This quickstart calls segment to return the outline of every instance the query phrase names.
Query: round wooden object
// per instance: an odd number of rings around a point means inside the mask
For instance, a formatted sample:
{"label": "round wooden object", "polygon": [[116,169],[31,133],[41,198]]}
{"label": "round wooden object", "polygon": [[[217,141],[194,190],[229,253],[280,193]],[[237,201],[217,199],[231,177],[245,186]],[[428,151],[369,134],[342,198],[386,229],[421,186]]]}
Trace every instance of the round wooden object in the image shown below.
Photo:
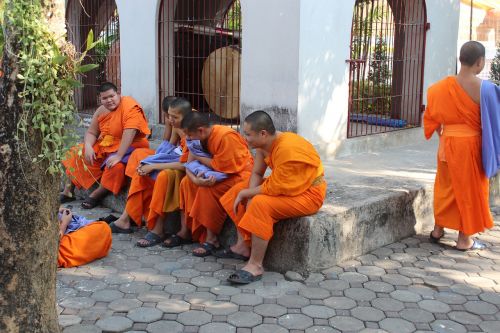
{"label": "round wooden object", "polygon": [[240,53],[237,49],[230,47],[224,47],[215,50],[208,56],[203,65],[202,74],[202,88],[205,99],[211,110],[222,118],[229,119],[235,119],[239,118],[240,110],[239,95],[240,97]]}

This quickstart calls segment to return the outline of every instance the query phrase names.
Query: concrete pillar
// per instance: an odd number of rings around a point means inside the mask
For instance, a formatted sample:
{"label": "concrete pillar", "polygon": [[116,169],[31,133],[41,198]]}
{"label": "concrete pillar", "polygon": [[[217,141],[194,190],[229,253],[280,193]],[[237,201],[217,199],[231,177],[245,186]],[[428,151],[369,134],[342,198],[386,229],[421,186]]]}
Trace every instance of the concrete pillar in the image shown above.
{"label": "concrete pillar", "polygon": [[142,106],[150,123],[158,123],[159,109],[158,95],[157,46],[157,22],[158,8],[160,0],[116,0],[118,11],[120,24],[121,72],[122,94],[134,97]]}

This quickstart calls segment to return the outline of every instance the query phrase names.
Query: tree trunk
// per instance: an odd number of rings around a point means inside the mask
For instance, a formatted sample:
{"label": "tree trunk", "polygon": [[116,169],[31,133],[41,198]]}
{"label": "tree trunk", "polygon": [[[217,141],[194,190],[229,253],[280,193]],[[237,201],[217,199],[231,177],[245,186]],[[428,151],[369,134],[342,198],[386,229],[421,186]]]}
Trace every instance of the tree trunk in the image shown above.
{"label": "tree trunk", "polygon": [[[4,75],[0,80],[0,265],[1,269],[0,280],[0,332],[45,332],[56,333],[60,331],[57,318],[55,293],[58,243],[58,224],[57,220],[59,176],[53,176],[46,173],[47,164],[41,163],[32,163],[31,156],[37,156],[40,149],[40,132],[31,128],[25,137],[16,138],[17,124],[23,111],[22,101],[18,97],[18,93],[22,87],[15,83],[19,68],[16,55],[19,49],[18,41],[23,33],[21,28],[5,23],[5,44],[2,65]],[[11,1],[5,6],[12,6],[15,1]]]}

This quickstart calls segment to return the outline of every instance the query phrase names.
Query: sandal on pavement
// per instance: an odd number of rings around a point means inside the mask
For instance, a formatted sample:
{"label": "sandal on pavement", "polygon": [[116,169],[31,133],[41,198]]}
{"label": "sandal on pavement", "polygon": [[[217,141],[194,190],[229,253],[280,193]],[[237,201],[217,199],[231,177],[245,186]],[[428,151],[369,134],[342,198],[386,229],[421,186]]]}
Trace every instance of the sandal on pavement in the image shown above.
{"label": "sandal on pavement", "polygon": [[112,233],[121,234],[129,234],[133,232],[131,228],[125,229],[126,228],[122,228],[114,224],[116,223],[113,222],[109,224],[110,229],[111,227]]}
{"label": "sandal on pavement", "polygon": [[256,275],[256,276],[249,272],[241,269],[235,272],[228,277],[227,281],[238,284],[247,284],[258,281],[262,278],[262,275]]}
{"label": "sandal on pavement", "polygon": [[158,244],[162,242],[163,241],[163,237],[153,232],[147,232],[145,236],[138,241],[136,242],[136,246],[146,248],[146,247],[150,247]]}
{"label": "sandal on pavement", "polygon": [[[212,255],[215,251],[219,249],[219,247],[217,247],[213,244],[206,242],[202,243],[201,243],[199,247],[198,247],[192,251],[192,255],[198,257],[204,257]],[[205,252],[199,253],[194,251],[198,249],[203,249],[204,251]]]}
{"label": "sandal on pavement", "polygon": [[95,207],[99,204],[100,200],[91,197],[87,197],[81,204],[81,207],[84,209],[91,209]]}
{"label": "sandal on pavement", "polygon": [[111,214],[105,217],[100,217],[96,220],[101,221],[103,221],[107,223],[107,224],[111,224],[110,223],[115,221],[118,220],[118,217],[115,216]]}
{"label": "sandal on pavement", "polygon": [[432,233],[432,230],[429,236],[429,241],[434,244],[440,243],[439,242],[444,235],[445,234],[444,231],[440,237],[434,237]]}
{"label": "sandal on pavement", "polygon": [[483,243],[479,241],[475,240],[474,239],[472,246],[468,248],[464,249],[461,249],[457,247],[455,247],[456,250],[464,252],[469,251],[479,250],[483,250],[487,248],[486,244]]}
{"label": "sandal on pavement", "polygon": [[60,202],[61,204],[74,201],[75,200],[77,199],[73,196],[69,196],[64,194],[60,194]]}
{"label": "sandal on pavement", "polygon": [[[185,239],[175,234],[173,235],[172,235],[163,242],[162,246],[167,248],[171,248],[176,247],[187,244],[191,244],[192,242],[191,240],[187,239]],[[167,242],[168,240],[168,244]]]}
{"label": "sandal on pavement", "polygon": [[215,257],[219,258],[236,259],[246,261],[250,260],[249,259],[249,257],[236,253],[229,248],[218,250],[212,253]]}

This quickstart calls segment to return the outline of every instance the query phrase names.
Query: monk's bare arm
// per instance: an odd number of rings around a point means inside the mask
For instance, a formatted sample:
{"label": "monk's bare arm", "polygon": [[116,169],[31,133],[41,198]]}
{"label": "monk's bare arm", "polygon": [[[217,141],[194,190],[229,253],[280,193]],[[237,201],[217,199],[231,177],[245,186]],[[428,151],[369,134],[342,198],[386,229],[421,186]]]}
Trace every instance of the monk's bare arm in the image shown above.
{"label": "monk's bare arm", "polygon": [[138,130],[136,129],[125,129],[123,132],[119,149],[118,148],[117,155],[121,158],[124,156],[133,141],[134,138]]}
{"label": "monk's bare arm", "polygon": [[180,139],[180,135],[179,134],[178,129],[171,128],[170,135],[165,139],[168,140],[173,145],[177,145]]}
{"label": "monk's bare arm", "polygon": [[171,143],[171,140],[173,129],[169,122],[167,121],[166,120],[165,127],[165,128],[163,136],[163,140],[169,140]]}
{"label": "monk's bare arm", "polygon": [[249,183],[249,188],[254,188],[259,186],[263,182],[264,174],[267,168],[267,166],[264,161],[264,155],[260,149],[256,149],[256,155],[254,159],[254,163]]}
{"label": "monk's bare arm", "polygon": [[164,163],[144,164],[140,165],[137,169],[138,174],[142,176],[148,175],[151,172],[155,170],[161,171],[162,170],[168,169],[184,171],[185,169],[184,165],[182,163],[178,162],[174,162],[170,163]]}
{"label": "monk's bare arm", "polygon": [[211,167],[212,158],[198,156],[193,154],[191,154],[193,157],[193,159],[197,160],[202,164],[206,166]]}

